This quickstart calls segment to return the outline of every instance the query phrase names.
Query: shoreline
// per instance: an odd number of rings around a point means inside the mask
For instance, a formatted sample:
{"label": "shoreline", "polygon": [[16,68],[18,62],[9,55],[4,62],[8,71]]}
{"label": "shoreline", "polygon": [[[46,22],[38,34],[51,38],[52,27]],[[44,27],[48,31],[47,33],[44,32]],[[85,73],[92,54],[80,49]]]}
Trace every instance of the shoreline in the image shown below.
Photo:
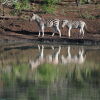
{"label": "shoreline", "polygon": [[14,40],[8,39],[0,39],[0,44],[10,44],[23,43],[27,43],[42,44],[50,44],[57,45],[55,44],[64,45],[70,45],[68,44],[73,45],[100,45],[100,40],[98,39],[99,40],[84,38],[86,39],[82,38],[77,39],[75,38],[70,38],[60,37],[62,38],[58,37],[59,38],[52,37],[54,38],[49,37],[45,37],[41,38],[43,37],[37,37],[39,38],[27,39],[22,39],[18,40],[14,39],[16,40],[12,39]]}

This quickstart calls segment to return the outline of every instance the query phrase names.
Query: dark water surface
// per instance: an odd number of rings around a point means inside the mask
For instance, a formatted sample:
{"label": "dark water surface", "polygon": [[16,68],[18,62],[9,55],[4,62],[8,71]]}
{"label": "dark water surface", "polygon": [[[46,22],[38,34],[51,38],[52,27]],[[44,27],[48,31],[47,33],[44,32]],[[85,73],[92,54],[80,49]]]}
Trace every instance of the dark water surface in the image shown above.
{"label": "dark water surface", "polygon": [[67,45],[60,45],[56,46],[50,45],[34,45],[27,47],[16,47],[16,45],[14,46],[0,46],[0,96],[0,100],[100,100],[100,46],[87,46]]}

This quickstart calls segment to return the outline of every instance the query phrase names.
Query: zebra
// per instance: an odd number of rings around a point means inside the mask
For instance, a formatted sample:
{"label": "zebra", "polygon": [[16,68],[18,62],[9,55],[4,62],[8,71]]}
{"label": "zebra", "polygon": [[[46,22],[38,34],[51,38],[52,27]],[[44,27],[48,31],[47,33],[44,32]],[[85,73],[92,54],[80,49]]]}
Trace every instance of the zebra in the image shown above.
{"label": "zebra", "polygon": [[82,20],[78,21],[66,20],[62,20],[62,28],[64,28],[64,26],[68,27],[68,35],[70,39],[71,33],[72,32],[70,32],[72,28],[80,29],[80,34],[83,34],[84,37],[84,27],[87,28],[86,23],[83,21]]}
{"label": "zebra", "polygon": [[52,36],[56,35],[55,34],[55,32],[59,32],[59,36],[61,37],[61,32],[59,27],[60,21],[59,19],[52,19],[46,20],[41,17],[38,15],[33,13],[31,20],[32,22],[33,20],[36,21],[39,27],[39,31],[38,38],[40,35],[42,31],[42,37],[44,37],[44,29],[47,27],[52,27],[53,28],[53,32]]}

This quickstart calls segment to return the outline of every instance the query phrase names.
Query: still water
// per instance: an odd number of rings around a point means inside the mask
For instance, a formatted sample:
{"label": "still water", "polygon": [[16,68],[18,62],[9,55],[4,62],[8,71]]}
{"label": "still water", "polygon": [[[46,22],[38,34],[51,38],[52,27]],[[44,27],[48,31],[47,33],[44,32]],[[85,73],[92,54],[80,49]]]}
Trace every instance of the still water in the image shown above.
{"label": "still water", "polygon": [[9,45],[11,46],[6,45],[8,46],[0,46],[0,100],[100,100],[100,46],[87,46],[67,45],[56,45],[58,46],[50,45],[41,45],[23,46]]}

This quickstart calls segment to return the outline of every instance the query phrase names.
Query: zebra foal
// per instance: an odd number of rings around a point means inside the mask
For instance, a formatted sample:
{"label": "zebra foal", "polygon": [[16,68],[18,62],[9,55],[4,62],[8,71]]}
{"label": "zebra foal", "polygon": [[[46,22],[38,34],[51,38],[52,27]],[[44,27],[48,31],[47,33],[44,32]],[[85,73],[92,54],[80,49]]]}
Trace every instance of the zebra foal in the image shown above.
{"label": "zebra foal", "polygon": [[53,37],[55,33],[58,32],[60,37],[61,37],[61,32],[59,28],[60,20],[58,19],[54,19],[46,20],[42,18],[36,14],[33,13],[33,17],[32,15],[31,21],[36,21],[39,27],[39,31],[38,38],[41,34],[42,31],[42,37],[44,37],[44,29],[47,27],[51,27],[53,30],[53,34],[52,35]]}
{"label": "zebra foal", "polygon": [[77,21],[67,20],[63,20],[62,23],[62,28],[64,28],[64,26],[68,27],[68,35],[70,38],[71,34],[71,29],[74,28],[79,29],[80,30],[80,34],[83,34],[84,37],[84,28],[86,27],[87,29],[86,24],[85,22],[80,20],[81,21]]}

